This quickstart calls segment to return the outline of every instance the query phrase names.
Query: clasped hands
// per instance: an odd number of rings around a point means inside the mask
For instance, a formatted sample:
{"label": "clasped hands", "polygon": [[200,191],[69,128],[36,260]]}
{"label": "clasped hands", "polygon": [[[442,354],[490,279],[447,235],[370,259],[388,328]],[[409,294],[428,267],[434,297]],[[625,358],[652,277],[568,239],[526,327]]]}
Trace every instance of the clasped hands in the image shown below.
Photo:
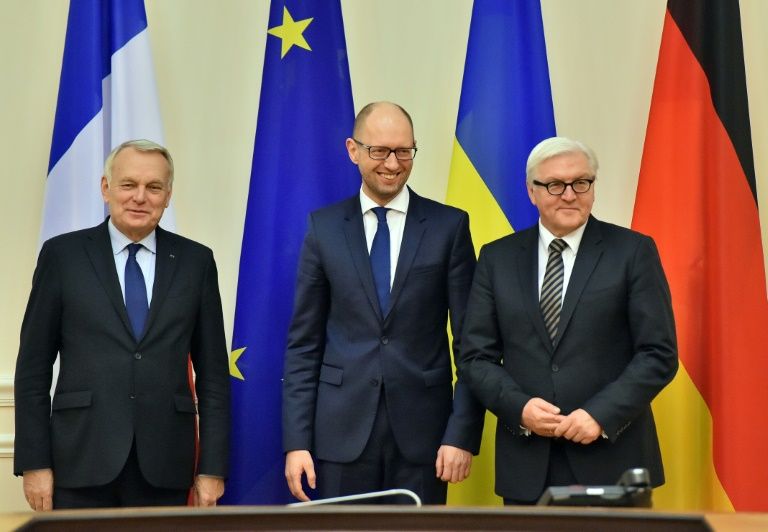
{"label": "clasped hands", "polygon": [[560,408],[541,398],[535,397],[527,402],[522,411],[522,425],[541,437],[562,438],[581,444],[589,444],[596,440],[602,433],[602,427],[589,413],[582,409],[577,409],[567,415],[560,414]]}

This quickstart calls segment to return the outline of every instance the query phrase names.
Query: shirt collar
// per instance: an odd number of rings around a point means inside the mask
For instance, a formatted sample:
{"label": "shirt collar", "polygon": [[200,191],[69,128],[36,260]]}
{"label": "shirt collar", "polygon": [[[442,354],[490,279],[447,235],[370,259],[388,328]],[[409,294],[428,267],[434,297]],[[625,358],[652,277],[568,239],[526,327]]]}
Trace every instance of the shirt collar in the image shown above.
{"label": "shirt collar", "polygon": [[[560,238],[566,242],[571,250],[576,254],[583,236],[586,226],[586,222],[584,224],[568,234]],[[540,218],[538,223],[540,240],[546,250],[548,250],[550,243],[556,238],[542,223]]]}
{"label": "shirt collar", "polygon": [[[108,229],[110,237],[113,254],[116,255],[122,252],[129,244],[133,243],[133,241],[123,234],[114,224],[110,217],[108,224]],[[138,242],[148,250],[154,254],[156,254],[156,231],[152,230],[145,238]]]}
{"label": "shirt collar", "polygon": [[[410,196],[408,187],[406,186],[390,201],[384,207],[406,214],[408,209]],[[374,208],[379,206],[378,204],[366,195],[361,187],[359,195],[362,213],[364,214]]]}

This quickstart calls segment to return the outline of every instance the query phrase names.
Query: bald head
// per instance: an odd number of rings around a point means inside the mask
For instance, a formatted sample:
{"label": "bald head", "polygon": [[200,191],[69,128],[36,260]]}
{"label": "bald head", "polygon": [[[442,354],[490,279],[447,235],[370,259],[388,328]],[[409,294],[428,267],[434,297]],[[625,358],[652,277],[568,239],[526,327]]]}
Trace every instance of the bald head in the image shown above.
{"label": "bald head", "polygon": [[361,109],[355,119],[353,131],[353,137],[358,139],[369,118],[373,114],[386,116],[396,114],[402,115],[407,121],[411,131],[411,135],[413,138],[413,122],[406,110],[397,104],[385,101],[373,102],[368,104]]}

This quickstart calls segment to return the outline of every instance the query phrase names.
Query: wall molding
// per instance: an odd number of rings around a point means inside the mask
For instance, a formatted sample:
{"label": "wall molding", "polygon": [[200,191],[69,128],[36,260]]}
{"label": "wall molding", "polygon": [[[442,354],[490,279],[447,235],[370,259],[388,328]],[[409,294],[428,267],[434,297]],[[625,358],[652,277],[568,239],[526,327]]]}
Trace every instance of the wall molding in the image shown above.
{"label": "wall molding", "polygon": [[14,434],[10,433],[0,433],[0,458],[12,458],[14,455]]}
{"label": "wall molding", "polygon": [[[12,408],[15,406],[14,395],[14,380],[13,376],[8,375],[0,376],[0,408]],[[0,433],[0,458],[12,458],[14,455],[14,435],[11,431],[4,433]]]}
{"label": "wall molding", "polygon": [[14,396],[14,380],[13,376],[0,376],[0,407],[12,407],[15,405]]}

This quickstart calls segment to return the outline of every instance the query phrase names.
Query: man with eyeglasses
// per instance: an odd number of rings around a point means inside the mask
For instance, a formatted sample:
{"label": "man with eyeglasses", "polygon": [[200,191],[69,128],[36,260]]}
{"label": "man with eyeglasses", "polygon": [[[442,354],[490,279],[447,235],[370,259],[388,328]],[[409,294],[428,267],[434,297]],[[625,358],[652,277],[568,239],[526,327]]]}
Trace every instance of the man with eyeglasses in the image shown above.
{"label": "man with eyeglasses", "polygon": [[636,467],[647,468],[654,488],[665,481],[650,401],[674,378],[678,365],[676,338],[669,289],[654,242],[648,236],[598,220],[591,215],[598,164],[594,151],[578,141],[557,137],[546,139],[533,148],[526,165],[528,195],[541,216],[537,225],[483,246],[469,299],[461,344],[459,375],[488,409],[499,417],[496,440],[496,491],[507,504],[534,504],[548,486],[615,484],[625,470]]}
{"label": "man with eyeglasses", "polygon": [[[283,444],[286,455],[285,475],[293,496],[308,501],[302,479],[323,498],[401,488],[413,490],[426,504],[445,504],[447,482],[460,482],[469,475],[472,455],[478,453],[485,411],[459,379],[455,391],[446,322],[449,315],[454,339],[458,339],[476,261],[466,212],[420,197],[406,186],[417,150],[410,115],[396,103],[380,102],[366,105],[356,117],[352,137],[346,139],[347,154],[363,176],[360,194],[311,214],[300,259],[293,317],[288,336],[283,387]],[[393,497],[364,501],[393,503]]]}

